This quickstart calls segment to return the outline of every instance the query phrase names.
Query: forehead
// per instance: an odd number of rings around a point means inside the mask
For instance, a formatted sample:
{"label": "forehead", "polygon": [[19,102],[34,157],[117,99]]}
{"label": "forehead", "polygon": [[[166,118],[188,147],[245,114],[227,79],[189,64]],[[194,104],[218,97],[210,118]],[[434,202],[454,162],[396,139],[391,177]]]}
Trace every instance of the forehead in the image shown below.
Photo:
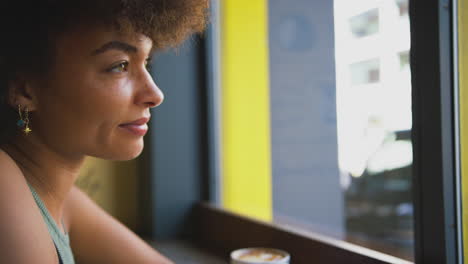
{"label": "forehead", "polygon": [[144,54],[149,54],[152,50],[153,44],[150,38],[140,33],[134,31],[131,27],[121,28],[120,30],[107,26],[86,26],[82,25],[74,28],[59,36],[57,39],[55,47],[56,49],[57,55],[66,55],[73,56],[73,54],[78,54],[82,56],[92,55],[93,51],[112,41],[117,41],[126,43],[137,48],[137,53]]}

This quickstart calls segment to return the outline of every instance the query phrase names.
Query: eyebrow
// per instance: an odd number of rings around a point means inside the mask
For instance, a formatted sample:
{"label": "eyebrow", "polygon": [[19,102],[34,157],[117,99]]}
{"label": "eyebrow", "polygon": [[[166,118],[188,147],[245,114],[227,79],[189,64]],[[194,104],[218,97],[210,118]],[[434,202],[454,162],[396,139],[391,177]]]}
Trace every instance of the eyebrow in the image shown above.
{"label": "eyebrow", "polygon": [[91,53],[93,56],[104,53],[105,52],[111,50],[119,50],[123,51],[127,53],[135,53],[139,50],[136,47],[126,43],[118,41],[110,41],[99,48],[95,50]]}

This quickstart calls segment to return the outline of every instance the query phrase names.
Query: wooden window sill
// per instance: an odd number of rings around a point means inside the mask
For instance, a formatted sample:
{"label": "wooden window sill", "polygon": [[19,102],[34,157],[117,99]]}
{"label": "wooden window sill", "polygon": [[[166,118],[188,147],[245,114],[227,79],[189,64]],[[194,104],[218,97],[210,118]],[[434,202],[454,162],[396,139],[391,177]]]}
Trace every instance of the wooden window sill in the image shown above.
{"label": "wooden window sill", "polygon": [[229,253],[236,249],[250,247],[268,247],[281,249],[290,253],[291,257],[291,263],[298,264],[324,263],[333,264],[411,264],[411,262],[349,243],[314,234],[307,234],[283,228],[276,225],[255,220],[229,212],[206,203],[198,203],[194,209],[195,233],[193,238],[196,238],[195,243],[209,249],[213,254],[229,260]]}

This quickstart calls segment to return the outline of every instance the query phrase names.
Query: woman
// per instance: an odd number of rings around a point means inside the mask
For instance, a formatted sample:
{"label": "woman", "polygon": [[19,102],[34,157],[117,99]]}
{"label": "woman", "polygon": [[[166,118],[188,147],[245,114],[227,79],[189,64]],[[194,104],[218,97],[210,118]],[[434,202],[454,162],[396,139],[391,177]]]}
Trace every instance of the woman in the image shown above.
{"label": "woman", "polygon": [[171,263],[128,229],[102,210],[73,184],[87,155],[116,161],[134,159],[141,153],[151,108],[160,105],[164,96],[152,79],[147,69],[152,51],[179,44],[189,33],[202,31],[205,23],[207,0],[86,0],[74,1],[52,0],[31,0],[2,3],[0,19],[4,35],[0,47],[0,110],[1,116],[0,141],[0,263],[126,263]]}

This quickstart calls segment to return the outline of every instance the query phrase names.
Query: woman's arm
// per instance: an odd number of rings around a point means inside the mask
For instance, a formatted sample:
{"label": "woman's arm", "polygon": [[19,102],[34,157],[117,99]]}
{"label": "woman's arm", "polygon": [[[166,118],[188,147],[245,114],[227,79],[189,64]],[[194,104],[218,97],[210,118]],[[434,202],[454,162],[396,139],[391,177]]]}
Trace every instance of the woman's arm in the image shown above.
{"label": "woman's arm", "polygon": [[172,264],[172,262],[160,254],[130,230],[111,216],[98,206],[84,193],[74,186],[66,203],[67,212],[69,219],[70,226],[69,231],[71,246],[77,263],[95,264],[110,263],[117,264],[140,263],[144,264],[148,263],[157,264]]}

